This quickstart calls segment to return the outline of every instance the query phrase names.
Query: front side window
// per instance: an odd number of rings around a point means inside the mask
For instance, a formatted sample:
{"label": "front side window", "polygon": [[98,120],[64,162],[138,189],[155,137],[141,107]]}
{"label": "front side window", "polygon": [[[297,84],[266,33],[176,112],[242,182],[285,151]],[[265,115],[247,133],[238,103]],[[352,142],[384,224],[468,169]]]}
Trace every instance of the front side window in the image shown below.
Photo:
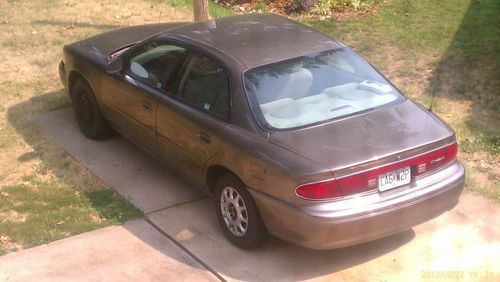
{"label": "front side window", "polygon": [[227,74],[222,66],[216,62],[202,55],[195,55],[188,64],[180,85],[178,96],[180,99],[192,105],[197,108],[217,115],[223,117],[227,117],[229,112],[229,86]]}
{"label": "front side window", "polygon": [[187,52],[184,48],[164,43],[153,42],[145,46],[145,48],[137,55],[132,58],[129,63],[129,69],[131,73],[155,87],[164,90],[170,90],[170,88],[175,87],[174,81],[187,57]]}
{"label": "front side window", "polygon": [[247,94],[256,99],[259,108],[253,112],[261,113],[263,126],[273,129],[288,129],[306,126],[328,120],[353,114],[377,107],[395,101],[403,96],[369,64],[347,48],[342,48],[259,67],[245,72],[245,87]]}

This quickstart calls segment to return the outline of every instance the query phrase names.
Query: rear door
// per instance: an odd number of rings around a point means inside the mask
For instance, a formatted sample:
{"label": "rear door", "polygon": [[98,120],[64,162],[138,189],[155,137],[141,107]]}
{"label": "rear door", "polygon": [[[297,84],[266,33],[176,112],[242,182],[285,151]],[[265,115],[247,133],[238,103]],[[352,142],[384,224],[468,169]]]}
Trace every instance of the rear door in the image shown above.
{"label": "rear door", "polygon": [[173,161],[192,179],[203,184],[205,163],[221,149],[221,135],[228,122],[230,105],[229,96],[229,82],[227,73],[224,67],[214,59],[197,52],[192,52],[189,60],[185,63],[183,70],[176,83],[176,87],[171,87],[169,95],[163,97],[158,106],[157,119],[157,131],[159,151],[163,158]]}
{"label": "rear door", "polygon": [[102,101],[108,110],[108,114],[112,122],[120,131],[124,135],[145,149],[153,153],[157,152],[156,135],[156,118],[158,103],[161,97],[165,95],[168,80],[183,64],[188,55],[185,49],[162,41],[154,41],[134,50],[124,60],[124,68],[121,73],[106,78],[103,82]]}

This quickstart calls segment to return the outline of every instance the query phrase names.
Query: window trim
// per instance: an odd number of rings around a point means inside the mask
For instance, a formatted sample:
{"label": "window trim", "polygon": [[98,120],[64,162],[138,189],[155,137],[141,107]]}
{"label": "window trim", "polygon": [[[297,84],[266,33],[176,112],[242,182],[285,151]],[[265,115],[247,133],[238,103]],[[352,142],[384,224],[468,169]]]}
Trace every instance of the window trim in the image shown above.
{"label": "window trim", "polygon": [[[126,53],[123,58],[125,63],[124,64],[124,75],[127,75],[135,80],[136,80],[147,86],[167,95],[169,95],[165,85],[159,88],[147,79],[141,77],[131,71],[130,63],[133,58],[140,55],[140,54],[144,53],[144,47],[156,42],[158,42],[162,45],[169,45],[185,49],[186,51],[187,57],[183,64],[179,73],[183,72],[183,67],[186,61],[190,61],[190,54],[191,50],[190,49],[171,42],[169,40],[161,39],[155,39],[157,40],[151,39],[153,40],[148,40],[144,42],[140,45]],[[176,90],[177,86],[176,84]]]}
{"label": "window trim", "polygon": [[[204,52],[192,51],[189,58],[185,63],[182,68],[180,72],[179,82],[176,88],[176,93],[171,96],[178,101],[183,103],[197,110],[211,115],[224,120],[230,121],[231,111],[231,80],[229,75],[228,68],[219,60],[209,55]],[[207,110],[203,108],[199,107],[180,97],[180,93],[184,86],[183,84],[186,83],[186,76],[188,75],[189,67],[198,54],[199,55],[203,56],[214,62],[222,68],[226,77],[228,94],[227,92],[228,100],[227,98],[228,111],[226,116],[213,111]]]}

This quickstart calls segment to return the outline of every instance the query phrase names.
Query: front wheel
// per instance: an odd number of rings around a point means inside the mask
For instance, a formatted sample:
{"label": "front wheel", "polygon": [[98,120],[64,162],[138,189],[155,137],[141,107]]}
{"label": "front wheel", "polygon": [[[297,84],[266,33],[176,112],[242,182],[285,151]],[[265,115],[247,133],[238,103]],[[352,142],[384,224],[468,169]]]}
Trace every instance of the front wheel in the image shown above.
{"label": "front wheel", "polygon": [[254,201],[244,184],[236,177],[230,174],[222,175],[216,185],[215,202],[215,208],[220,225],[227,239],[236,246],[243,249],[255,248],[261,243],[267,232]]}
{"label": "front wheel", "polygon": [[82,133],[88,138],[98,140],[110,137],[112,134],[111,128],[101,113],[97,102],[93,92],[89,85],[83,79],[77,80],[72,88],[72,93],[74,111],[77,122]]}

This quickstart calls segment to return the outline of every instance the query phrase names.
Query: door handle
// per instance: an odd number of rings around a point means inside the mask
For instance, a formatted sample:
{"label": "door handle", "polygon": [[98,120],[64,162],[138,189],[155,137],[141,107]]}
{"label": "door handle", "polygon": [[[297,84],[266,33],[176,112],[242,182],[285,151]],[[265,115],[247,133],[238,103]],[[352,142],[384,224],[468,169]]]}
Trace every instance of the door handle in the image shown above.
{"label": "door handle", "polygon": [[209,135],[206,133],[202,131],[201,130],[198,134],[198,136],[202,142],[209,144],[211,143],[211,139]]}
{"label": "door handle", "polygon": [[152,105],[149,101],[143,100],[142,103],[142,108],[147,111],[150,111],[152,109]]}

